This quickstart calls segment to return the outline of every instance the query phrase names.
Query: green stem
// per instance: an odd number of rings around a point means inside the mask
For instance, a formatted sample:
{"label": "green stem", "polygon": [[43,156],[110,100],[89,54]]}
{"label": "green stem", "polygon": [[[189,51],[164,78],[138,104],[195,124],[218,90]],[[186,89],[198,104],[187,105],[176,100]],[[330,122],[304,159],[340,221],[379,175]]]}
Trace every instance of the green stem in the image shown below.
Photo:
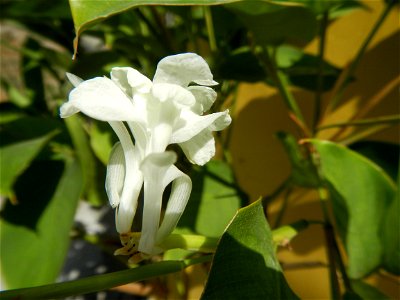
{"label": "green stem", "polygon": [[164,240],[160,246],[165,250],[178,248],[206,253],[211,253],[215,252],[218,242],[219,238],[214,238],[197,235],[172,234],[171,234]]}
{"label": "green stem", "polygon": [[209,6],[204,6],[204,12],[206,24],[208,35],[209,42],[210,48],[212,52],[217,52],[218,48],[217,47],[216,39],[215,35],[213,22],[211,10]]}
{"label": "green stem", "polygon": [[90,293],[108,289],[133,282],[145,280],[180,271],[191,265],[211,261],[213,255],[208,255],[203,257],[180,261],[164,261],[150,264],[127,270],[99,275],[95,275],[90,277],[72,281],[52,284],[34,287],[4,291],[0,292],[0,299],[7,299],[55,299],[64,298],[70,296]]}
{"label": "green stem", "polygon": [[312,223],[306,220],[301,220],[296,222],[289,225],[286,225],[273,230],[272,232],[273,242],[277,245],[283,245],[288,243],[292,239],[301,231],[306,229]]}
{"label": "green stem", "polygon": [[285,76],[276,66],[275,62],[271,58],[270,53],[269,55],[268,49],[263,48],[262,57],[261,55],[262,61],[268,73],[280,92],[287,106],[292,113],[302,122],[304,122],[304,119],[295,99],[288,87],[289,85]]}
{"label": "green stem", "polygon": [[282,205],[278,213],[278,215],[275,222],[274,227],[275,228],[279,226],[280,226],[281,223],[285,212],[287,208],[289,200],[289,197],[292,191],[291,187],[290,189],[289,187],[286,191],[283,201]]}
{"label": "green stem", "polygon": [[398,115],[389,115],[391,116],[387,116],[374,118],[359,120],[347,122],[342,122],[321,126],[317,128],[317,131],[320,131],[325,130],[331,128],[341,127],[360,126],[374,125],[387,124],[394,123],[395,124],[400,122],[400,116]]}
{"label": "green stem", "polygon": [[369,44],[384,21],[389,13],[391,9],[394,5],[396,1],[389,1],[386,6],[382,13],[370,32],[364,41],[358,52],[356,56],[347,70],[344,76],[344,78],[330,104],[330,109],[331,111],[335,109],[343,98],[344,92],[347,87],[352,80],[356,69],[357,68],[362,57],[366,51]]}
{"label": "green stem", "polygon": [[321,21],[320,26],[320,30],[319,37],[320,35],[319,46],[318,57],[319,61],[318,66],[317,89],[315,95],[315,105],[313,121],[312,128],[314,134],[315,132],[315,128],[317,125],[320,117],[321,111],[321,105],[323,89],[324,67],[324,57],[326,38],[326,31],[329,18],[329,11],[325,11],[323,15]]}
{"label": "green stem", "polygon": [[373,134],[385,129],[389,127],[389,124],[383,124],[385,125],[380,125],[372,127],[370,127],[362,131],[351,135],[344,139],[339,141],[340,144],[345,145],[349,145],[365,138]]}

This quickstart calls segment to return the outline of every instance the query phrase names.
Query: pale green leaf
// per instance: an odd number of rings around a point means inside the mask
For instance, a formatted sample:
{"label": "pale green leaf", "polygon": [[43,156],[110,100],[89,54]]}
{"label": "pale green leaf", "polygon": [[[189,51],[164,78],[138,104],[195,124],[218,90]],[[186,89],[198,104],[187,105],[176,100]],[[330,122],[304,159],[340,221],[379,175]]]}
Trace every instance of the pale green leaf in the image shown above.
{"label": "pale green leaf", "polygon": [[193,189],[187,206],[178,224],[178,227],[188,229],[192,232],[210,237],[219,237],[222,233],[236,212],[241,206],[241,200],[240,196],[235,188],[233,175],[229,166],[225,162],[214,160],[208,163],[202,168],[197,168],[192,172],[191,177],[193,184]]}

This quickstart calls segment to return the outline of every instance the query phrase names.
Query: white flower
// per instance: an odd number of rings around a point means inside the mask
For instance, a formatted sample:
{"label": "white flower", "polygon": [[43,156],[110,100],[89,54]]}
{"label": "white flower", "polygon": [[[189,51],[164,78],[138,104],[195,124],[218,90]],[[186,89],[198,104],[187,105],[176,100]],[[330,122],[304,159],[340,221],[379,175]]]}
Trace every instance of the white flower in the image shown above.
{"label": "white flower", "polygon": [[[165,150],[169,144],[179,144],[187,157],[192,163],[203,165],[215,155],[215,144],[212,131],[222,130],[230,124],[231,119],[227,111],[203,115],[216,100],[216,93],[210,86],[216,85],[207,63],[198,55],[190,53],[165,57],[159,62],[153,81],[131,67],[112,68],[111,78],[99,77],[84,81],[72,74],[68,74],[68,79],[76,86],[70,93],[68,102],[63,104],[60,109],[61,118],[81,112],[92,118],[108,122],[116,133],[120,141],[113,148],[107,170],[106,189],[111,205],[116,208],[116,226],[125,248],[119,252],[130,254],[134,248],[146,254],[153,254],[162,251],[156,247],[175,227],[187,203],[191,189],[191,182],[188,176],[177,169],[174,165],[176,158],[174,153]],[[131,231],[133,219],[135,215],[139,194],[144,184],[144,202],[142,232],[138,245],[135,236]],[[165,187],[172,182],[172,190],[164,217],[160,226],[161,200]],[[134,138],[133,142],[127,128],[128,127]]]}

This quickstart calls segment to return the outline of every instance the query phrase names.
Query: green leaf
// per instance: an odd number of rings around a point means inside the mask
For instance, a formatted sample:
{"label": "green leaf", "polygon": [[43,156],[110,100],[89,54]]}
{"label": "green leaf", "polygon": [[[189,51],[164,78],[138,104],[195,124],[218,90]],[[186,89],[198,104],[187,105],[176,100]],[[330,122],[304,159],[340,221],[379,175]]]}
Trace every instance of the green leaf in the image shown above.
{"label": "green leaf", "polygon": [[351,278],[361,278],[380,266],[384,247],[381,240],[381,226],[383,219],[387,217],[385,213],[394,198],[396,188],[395,185],[382,169],[366,158],[349,149],[331,142],[318,140],[311,140],[319,153],[322,172],[328,183],[335,217],[339,232],[344,242],[348,256],[348,273]]}
{"label": "green leaf", "polygon": [[223,79],[253,82],[264,80],[266,77],[266,73],[264,69],[261,65],[257,58],[251,51],[248,47],[246,47],[237,50],[226,56],[221,57],[217,68],[216,77],[222,77]]}
{"label": "green leaf", "polygon": [[63,264],[69,242],[69,234],[80,193],[82,185],[81,168],[75,160],[67,160],[64,164],[62,161],[48,160],[35,162],[18,180],[16,184],[16,194],[18,198],[18,205],[13,205],[8,202],[2,211],[0,223],[1,227],[0,240],[2,246],[1,257],[1,264],[2,280],[7,288],[18,288],[39,285],[54,282]]}
{"label": "green leaf", "polygon": [[348,300],[346,299],[353,300],[357,299],[374,300],[372,299],[381,300],[387,300],[391,299],[389,297],[385,295],[376,288],[360,280],[352,280],[351,282],[351,286],[353,290],[352,292],[347,291],[344,296],[343,299]]}
{"label": "green leaf", "polygon": [[14,197],[13,186],[16,180],[26,169],[32,161],[49,141],[52,137],[58,133],[58,131],[52,131],[42,136],[22,141],[0,146],[0,163],[2,168],[0,186],[0,193],[5,196],[10,197]]}
{"label": "green leaf", "polygon": [[366,157],[382,168],[394,181],[399,173],[399,162],[400,144],[389,143],[376,141],[361,141],[348,146],[353,150],[357,152]]}
{"label": "green leaf", "polygon": [[[277,65],[289,78],[291,84],[297,86],[310,90],[315,91],[317,87],[319,68],[319,59],[317,56],[304,53],[301,49],[286,45],[278,46],[276,53]],[[323,80],[323,92],[332,89],[337,79],[340,74],[340,70],[328,62],[324,61],[322,70]]]}
{"label": "green leaf", "polygon": [[93,121],[90,128],[90,144],[93,151],[96,156],[105,166],[108,162],[110,153],[113,146],[116,141],[117,141],[115,135],[112,130],[108,123],[104,122],[99,122]]}
{"label": "green leaf", "polygon": [[97,206],[106,202],[106,197],[104,185],[100,183],[105,179],[105,169],[96,158],[91,148],[89,138],[83,128],[83,119],[79,115],[75,115],[68,118],[64,119],[77,153],[76,153],[82,166],[84,181],[84,195],[91,204]]}
{"label": "green leaf", "polygon": [[400,188],[400,182],[399,180],[398,189],[395,198],[387,209],[385,213],[385,217],[383,221],[382,232],[382,242],[384,246],[383,251],[383,267],[388,271],[396,275],[400,275],[400,218],[400,198],[399,194]]}
{"label": "green leaf", "polygon": [[291,290],[285,280],[274,250],[274,245],[271,231],[266,221],[261,201],[256,202],[239,210],[222,236],[213,259],[212,265],[202,298],[203,299],[299,299]]}
{"label": "green leaf", "polygon": [[225,228],[236,212],[241,206],[241,199],[234,185],[234,179],[230,166],[221,161],[213,160],[203,167],[195,169],[190,176],[193,182],[193,189],[187,206],[177,226],[182,229],[185,228],[195,233],[211,237],[217,237],[221,236]]}
{"label": "green leaf", "polygon": [[290,5],[284,6],[285,2],[271,3],[264,1],[242,1],[227,5],[227,7],[237,14],[244,24],[253,34],[258,43],[263,44],[268,44],[277,45],[287,42],[304,43],[309,41],[316,35],[317,22],[316,17],[311,10],[306,7],[292,3]]}

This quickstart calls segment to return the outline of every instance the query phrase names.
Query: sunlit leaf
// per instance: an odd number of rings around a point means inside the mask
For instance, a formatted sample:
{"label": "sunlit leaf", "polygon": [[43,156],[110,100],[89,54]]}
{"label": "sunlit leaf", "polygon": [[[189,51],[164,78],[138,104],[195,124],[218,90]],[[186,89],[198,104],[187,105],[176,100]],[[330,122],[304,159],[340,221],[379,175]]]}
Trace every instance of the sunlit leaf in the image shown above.
{"label": "sunlit leaf", "polygon": [[260,200],[246,207],[240,209],[225,231],[221,238],[213,260],[211,269],[202,298],[203,299],[299,299],[291,290],[287,284],[275,254],[271,231],[266,221]]}
{"label": "sunlit leaf", "polygon": [[16,184],[16,195],[19,203],[13,206],[9,201],[1,213],[0,227],[1,257],[1,276],[6,288],[18,288],[50,283],[55,280],[63,264],[69,241],[69,233],[72,223],[82,184],[81,169],[77,162],[72,160],[62,161],[48,160],[33,163],[29,168],[18,180]]}
{"label": "sunlit leaf", "polygon": [[92,205],[97,206],[105,202],[106,201],[106,197],[104,185],[102,182],[105,177],[105,168],[96,158],[90,145],[90,141],[88,136],[85,132],[83,126],[83,119],[78,114],[64,119],[71,137],[74,146],[76,150],[76,154],[81,164],[84,178],[84,196]]}
{"label": "sunlit leaf", "polygon": [[329,184],[333,209],[340,234],[345,244],[349,259],[348,264],[348,275],[353,278],[360,278],[371,272],[382,263],[383,245],[381,238],[381,223],[387,217],[385,214],[394,197],[396,188],[393,182],[382,169],[366,158],[344,147],[328,141],[311,140],[319,153],[322,172]]}
{"label": "sunlit leaf", "polygon": [[90,144],[94,152],[94,153],[101,162],[106,165],[108,162],[110,153],[114,143],[116,142],[116,138],[111,128],[108,123],[102,122],[92,122],[90,129]]}
{"label": "sunlit leaf", "polygon": [[193,189],[187,206],[178,224],[178,227],[188,229],[195,233],[211,237],[219,237],[223,232],[229,222],[236,212],[241,206],[241,198],[234,186],[234,181],[232,172],[229,166],[225,163],[221,161],[210,161],[205,167],[196,169],[192,172],[191,177],[193,184]]}

